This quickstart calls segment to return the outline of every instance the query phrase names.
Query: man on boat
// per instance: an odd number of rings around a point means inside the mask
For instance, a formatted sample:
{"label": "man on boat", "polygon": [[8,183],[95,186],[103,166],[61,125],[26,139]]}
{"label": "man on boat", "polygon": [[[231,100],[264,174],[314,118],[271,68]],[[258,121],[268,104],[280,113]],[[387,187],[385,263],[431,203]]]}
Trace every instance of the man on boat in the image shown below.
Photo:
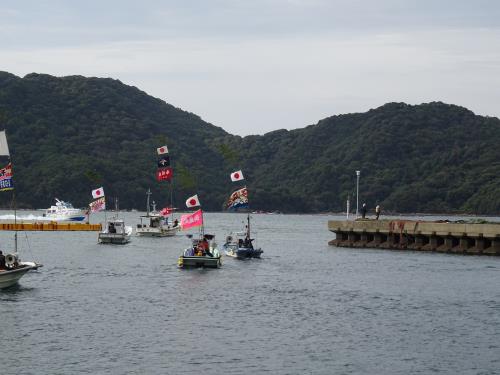
{"label": "man on boat", "polygon": [[205,238],[203,238],[200,243],[201,246],[204,254],[205,255],[212,257],[214,257],[213,256],[210,251],[209,246],[208,240]]}
{"label": "man on boat", "polygon": [[0,270],[4,270],[6,268],[5,261],[5,256],[4,256],[2,251],[0,251]]}
{"label": "man on boat", "polygon": [[244,247],[249,248],[253,248],[253,244],[252,243],[253,239],[252,239],[247,236],[246,235],[244,242]]}

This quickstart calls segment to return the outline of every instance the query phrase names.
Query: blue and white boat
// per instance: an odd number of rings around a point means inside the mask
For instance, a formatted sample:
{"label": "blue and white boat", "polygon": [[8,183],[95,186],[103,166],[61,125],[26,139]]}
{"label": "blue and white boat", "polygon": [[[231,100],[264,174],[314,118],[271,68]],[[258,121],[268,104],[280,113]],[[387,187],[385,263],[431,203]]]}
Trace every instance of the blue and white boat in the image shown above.
{"label": "blue and white boat", "polygon": [[226,255],[234,258],[241,259],[260,258],[263,252],[263,250],[259,247],[255,247],[253,243],[254,239],[251,238],[250,229],[250,216],[248,213],[247,220],[246,231],[242,232],[237,232],[234,236],[230,234],[226,237],[226,241],[223,246]]}
{"label": "blue and white boat", "polygon": [[45,210],[44,216],[48,219],[55,221],[84,221],[88,216],[88,212],[85,210],[74,208],[72,204],[55,198],[56,204]]}

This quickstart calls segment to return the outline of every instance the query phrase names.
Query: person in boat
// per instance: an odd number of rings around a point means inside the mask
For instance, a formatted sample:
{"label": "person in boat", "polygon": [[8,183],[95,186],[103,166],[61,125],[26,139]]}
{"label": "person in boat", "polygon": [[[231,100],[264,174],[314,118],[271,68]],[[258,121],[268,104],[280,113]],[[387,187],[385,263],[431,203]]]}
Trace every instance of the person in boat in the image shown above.
{"label": "person in boat", "polygon": [[0,270],[4,270],[6,267],[5,260],[5,256],[4,256],[2,251],[0,251]]}
{"label": "person in boat", "polygon": [[208,241],[206,238],[203,238],[201,242],[200,241],[203,252],[204,255],[212,257],[213,256],[211,252],[210,253],[210,249]]}
{"label": "person in boat", "polygon": [[116,233],[116,229],[114,225],[114,223],[110,223],[109,226],[109,233]]}
{"label": "person in boat", "polygon": [[248,237],[245,237],[244,243],[244,247],[249,248],[253,248],[253,247],[252,243],[253,239],[251,239],[247,236]]}
{"label": "person in boat", "polygon": [[177,221],[179,220],[175,219],[173,225],[175,227],[177,227],[179,222]]}
{"label": "person in boat", "polygon": [[203,242],[202,240],[198,240],[194,247],[194,252],[195,256],[203,256],[204,254],[204,247]]}

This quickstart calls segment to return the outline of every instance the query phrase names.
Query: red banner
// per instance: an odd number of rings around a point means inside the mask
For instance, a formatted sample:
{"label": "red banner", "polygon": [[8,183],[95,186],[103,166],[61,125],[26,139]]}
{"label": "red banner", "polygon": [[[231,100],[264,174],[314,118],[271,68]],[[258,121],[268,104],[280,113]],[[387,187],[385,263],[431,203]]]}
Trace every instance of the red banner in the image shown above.
{"label": "red banner", "polygon": [[156,177],[158,181],[168,180],[168,181],[172,179],[173,175],[173,171],[171,167],[166,167],[168,168],[158,168],[157,172],[156,173]]}
{"label": "red banner", "polygon": [[166,216],[170,215],[173,210],[171,207],[165,207],[167,208],[163,208],[160,212],[160,213],[162,216]]}
{"label": "red banner", "polygon": [[191,214],[186,214],[181,216],[180,221],[180,225],[183,230],[203,225],[203,214],[201,209]]}

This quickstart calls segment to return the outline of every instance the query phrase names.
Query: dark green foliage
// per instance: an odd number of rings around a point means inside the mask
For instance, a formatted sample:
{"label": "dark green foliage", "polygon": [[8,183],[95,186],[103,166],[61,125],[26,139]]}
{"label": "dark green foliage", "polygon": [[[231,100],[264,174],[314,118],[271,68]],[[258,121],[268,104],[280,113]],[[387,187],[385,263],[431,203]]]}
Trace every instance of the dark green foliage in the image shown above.
{"label": "dark green foliage", "polygon": [[[0,71],[0,126],[7,129],[14,166],[14,179],[19,206],[39,208],[49,206],[55,197],[71,201],[78,206],[85,206],[90,200],[90,190],[103,184],[108,197],[119,196],[121,207],[145,209],[145,192],[150,187],[159,205],[168,204],[169,184],[155,182],[156,148],[168,144],[174,171],[175,206],[183,208],[186,197],[198,193],[205,210],[219,210],[233,186],[229,180],[229,172],[242,168],[249,188],[251,207],[255,209],[289,212],[312,212],[341,211],[349,194],[354,202],[356,170],[361,170],[360,199],[371,208],[380,203],[384,210],[403,212],[458,212],[496,214],[500,212],[500,126],[499,119],[477,116],[464,108],[438,102],[413,106],[402,103],[391,103],[365,113],[335,116],[322,120],[316,125],[291,131],[279,130],[260,136],[237,137],[203,121],[197,116],[174,107],[139,90],[112,79],[85,78],[77,76],[58,78],[46,75],[31,74],[21,78]],[[0,194],[0,203],[4,208],[10,205],[10,193]]]}

